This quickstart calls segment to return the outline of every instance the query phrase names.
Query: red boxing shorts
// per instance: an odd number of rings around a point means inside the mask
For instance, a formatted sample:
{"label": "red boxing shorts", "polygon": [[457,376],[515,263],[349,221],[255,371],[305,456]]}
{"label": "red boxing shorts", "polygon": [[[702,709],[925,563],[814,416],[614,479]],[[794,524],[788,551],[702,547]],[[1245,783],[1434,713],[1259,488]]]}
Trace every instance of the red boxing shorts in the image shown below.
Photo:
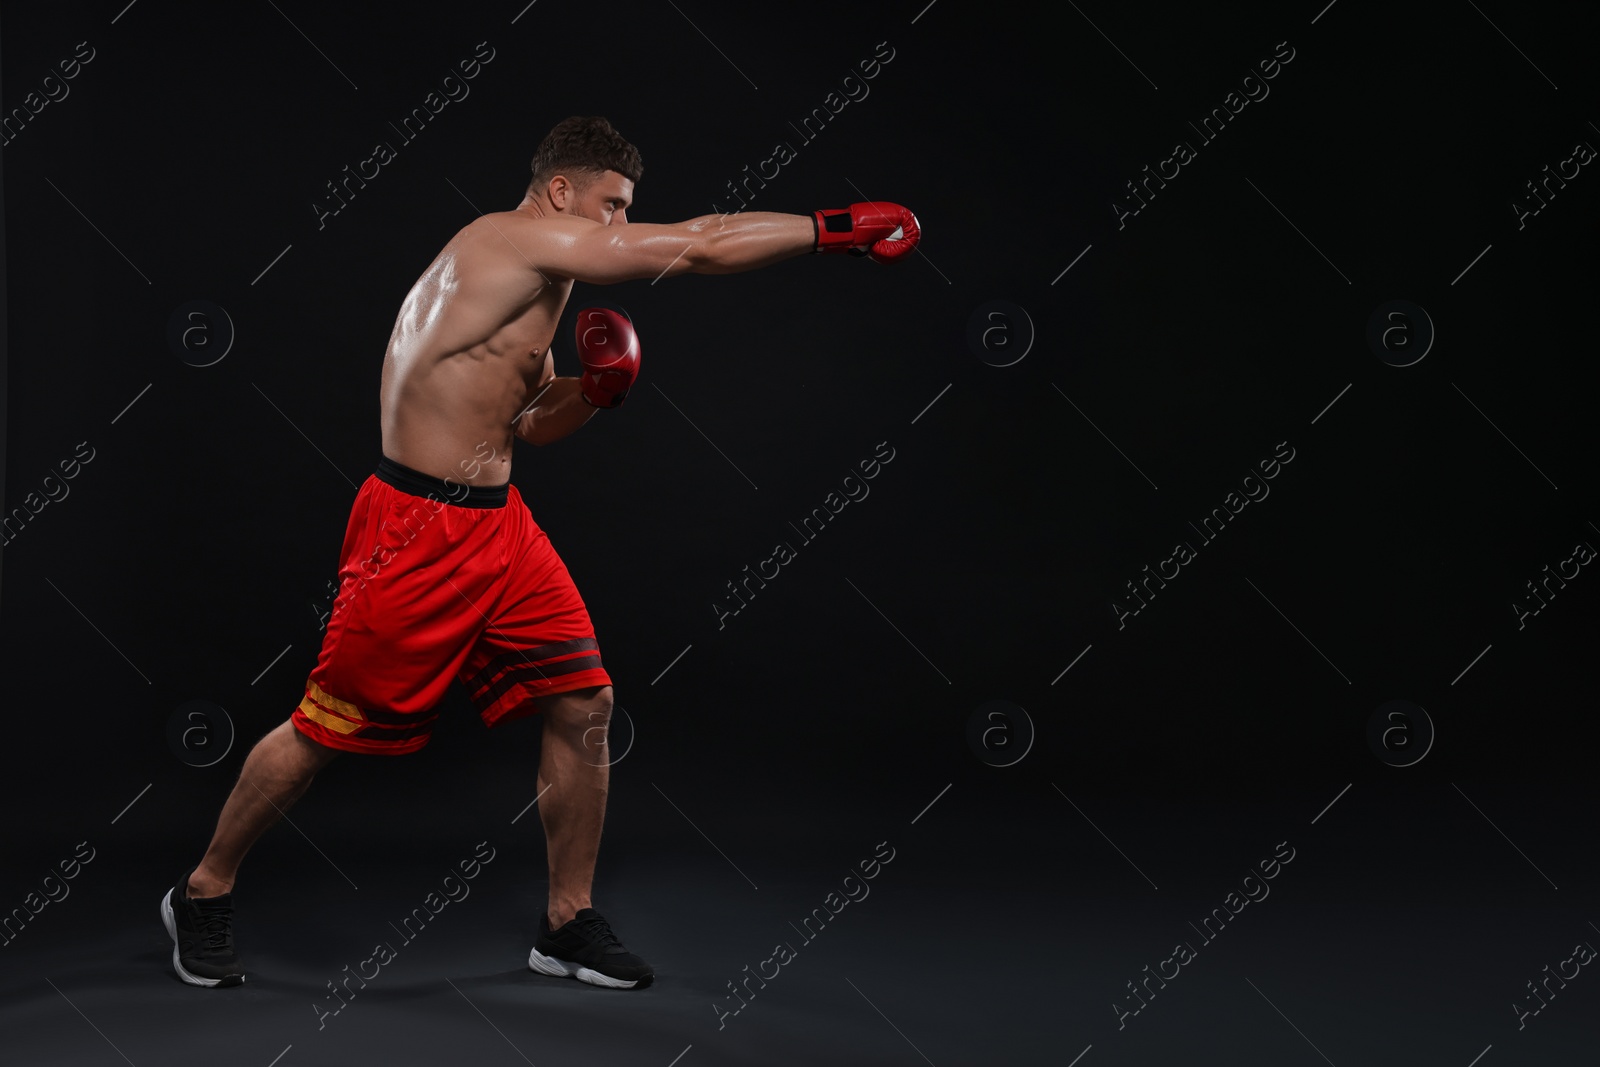
{"label": "red boxing shorts", "polygon": [[537,712],[534,698],[575,689],[612,684],[602,663],[589,614],[567,570],[513,486],[471,487],[428,476],[384,458],[357,493],[343,542],[337,591],[318,662],[308,678],[304,699],[290,717],[296,729],[325,746],[346,751],[397,755],[416,751],[428,743],[437,704],[453,679],[459,679],[488,727]]}

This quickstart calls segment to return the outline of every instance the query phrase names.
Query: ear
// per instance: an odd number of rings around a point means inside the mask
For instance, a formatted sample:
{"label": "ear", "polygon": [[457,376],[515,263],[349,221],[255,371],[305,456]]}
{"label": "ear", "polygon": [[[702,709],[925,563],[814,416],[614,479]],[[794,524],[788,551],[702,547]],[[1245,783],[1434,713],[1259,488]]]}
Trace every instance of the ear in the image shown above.
{"label": "ear", "polygon": [[571,184],[564,175],[555,175],[550,181],[548,187],[548,193],[550,201],[557,211],[563,211],[567,207],[573,192]]}

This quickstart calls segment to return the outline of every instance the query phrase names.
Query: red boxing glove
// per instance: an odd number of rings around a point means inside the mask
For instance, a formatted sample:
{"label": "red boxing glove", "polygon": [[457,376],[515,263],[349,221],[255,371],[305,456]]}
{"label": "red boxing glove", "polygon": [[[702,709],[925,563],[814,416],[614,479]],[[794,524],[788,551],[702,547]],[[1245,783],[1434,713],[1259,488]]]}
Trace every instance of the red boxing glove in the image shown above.
{"label": "red boxing glove", "polygon": [[883,202],[859,202],[846,209],[822,210],[812,213],[816,238],[814,252],[848,252],[855,255],[867,255],[878,263],[895,262],[910,255],[920,240],[920,226],[914,214],[904,206]]}
{"label": "red boxing glove", "polygon": [[641,352],[638,338],[629,319],[617,311],[598,307],[580,310],[575,327],[575,342],[584,371],[580,379],[581,394],[585,402],[597,408],[615,408],[622,404],[639,373]]}

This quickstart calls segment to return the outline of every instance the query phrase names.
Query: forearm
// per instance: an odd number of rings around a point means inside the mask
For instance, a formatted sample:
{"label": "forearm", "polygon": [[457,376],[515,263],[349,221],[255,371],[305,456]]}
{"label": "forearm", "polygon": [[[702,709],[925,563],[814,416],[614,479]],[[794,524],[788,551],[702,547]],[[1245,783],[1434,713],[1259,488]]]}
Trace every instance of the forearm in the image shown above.
{"label": "forearm", "polygon": [[582,426],[598,410],[584,401],[581,394],[580,379],[575,377],[555,377],[545,388],[534,403],[519,416],[516,428],[516,436],[533,445],[545,445],[566,436]]}
{"label": "forearm", "polygon": [[811,216],[773,212],[742,212],[737,214],[704,216],[685,223],[685,227],[701,237],[685,256],[688,271],[703,274],[726,274],[756,269],[813,251],[815,244],[815,226]]}

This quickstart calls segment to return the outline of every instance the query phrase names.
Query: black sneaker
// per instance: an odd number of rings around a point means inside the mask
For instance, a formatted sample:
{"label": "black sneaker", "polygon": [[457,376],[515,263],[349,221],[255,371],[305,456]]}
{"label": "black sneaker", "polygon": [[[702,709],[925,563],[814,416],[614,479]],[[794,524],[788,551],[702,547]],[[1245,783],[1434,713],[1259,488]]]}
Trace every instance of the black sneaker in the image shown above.
{"label": "black sneaker", "polygon": [[245,975],[240,961],[235,953],[231,927],[233,910],[231,893],[209,898],[191,898],[186,895],[190,871],[185,873],[161,901],[161,916],[174,945],[172,960],[175,971],[184,982],[202,987],[235,986],[244,981]]}
{"label": "black sneaker", "polygon": [[581,908],[571,921],[552,932],[546,914],[541,913],[539,935],[529,957],[529,968],[535,972],[558,977],[571,976],[585,982],[609,988],[626,989],[648,987],[655,975],[649,964],[626,950],[604,917],[592,908]]}

